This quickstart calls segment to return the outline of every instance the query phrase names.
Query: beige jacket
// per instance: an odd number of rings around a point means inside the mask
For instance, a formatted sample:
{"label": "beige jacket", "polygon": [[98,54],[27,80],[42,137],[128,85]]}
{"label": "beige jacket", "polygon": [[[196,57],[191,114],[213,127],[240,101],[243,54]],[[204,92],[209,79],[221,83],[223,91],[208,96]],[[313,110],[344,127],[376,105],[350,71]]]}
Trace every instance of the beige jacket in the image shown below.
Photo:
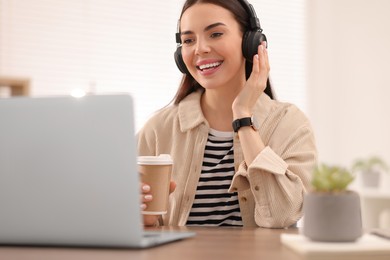
{"label": "beige jacket", "polygon": [[[297,222],[302,215],[303,196],[309,186],[311,173],[316,163],[317,155],[314,136],[310,123],[303,113],[294,105],[271,100],[267,95],[263,94],[256,103],[253,113],[258,119],[260,123],[259,135],[266,146],[258,155],[249,167],[245,163],[237,133],[234,138],[234,157],[236,172],[229,191],[237,191],[244,226],[256,226],[272,228],[278,228],[287,227]],[[163,225],[184,226],[191,210],[200,175],[204,152],[209,130],[209,125],[203,115],[200,105],[201,92],[195,92],[188,96],[178,104],[167,107],[157,112],[144,126],[138,134],[138,151],[140,155],[148,155],[171,154],[174,161],[173,173],[172,178],[177,184],[176,190],[170,195],[170,204],[168,212],[163,218]]]}

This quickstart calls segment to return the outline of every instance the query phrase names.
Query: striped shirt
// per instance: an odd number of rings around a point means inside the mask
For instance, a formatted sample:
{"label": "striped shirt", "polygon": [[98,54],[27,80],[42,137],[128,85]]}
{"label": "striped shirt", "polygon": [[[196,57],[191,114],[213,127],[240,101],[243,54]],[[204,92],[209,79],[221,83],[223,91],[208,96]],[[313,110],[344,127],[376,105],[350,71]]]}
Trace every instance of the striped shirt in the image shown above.
{"label": "striped shirt", "polygon": [[233,145],[233,132],[223,132],[210,129],[204,155],[203,163],[200,177],[195,196],[194,202],[187,221],[187,225],[220,226],[243,226],[239,205],[237,193],[229,193],[228,190],[231,184],[232,179],[235,172],[234,166]]}

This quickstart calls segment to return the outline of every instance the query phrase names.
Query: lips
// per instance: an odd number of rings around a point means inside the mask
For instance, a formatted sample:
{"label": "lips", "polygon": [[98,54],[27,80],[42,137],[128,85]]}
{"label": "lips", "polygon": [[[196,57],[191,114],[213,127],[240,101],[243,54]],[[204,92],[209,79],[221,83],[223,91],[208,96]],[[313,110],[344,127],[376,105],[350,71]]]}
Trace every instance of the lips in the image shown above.
{"label": "lips", "polygon": [[208,59],[210,60],[205,60],[197,62],[196,67],[198,71],[199,71],[201,75],[206,76],[210,75],[217,71],[223,62],[223,60],[212,60]]}
{"label": "lips", "polygon": [[204,64],[197,66],[196,65],[197,69],[198,69],[202,71],[204,70],[211,69],[218,67],[223,63],[221,61],[217,61],[219,62],[216,62]]}

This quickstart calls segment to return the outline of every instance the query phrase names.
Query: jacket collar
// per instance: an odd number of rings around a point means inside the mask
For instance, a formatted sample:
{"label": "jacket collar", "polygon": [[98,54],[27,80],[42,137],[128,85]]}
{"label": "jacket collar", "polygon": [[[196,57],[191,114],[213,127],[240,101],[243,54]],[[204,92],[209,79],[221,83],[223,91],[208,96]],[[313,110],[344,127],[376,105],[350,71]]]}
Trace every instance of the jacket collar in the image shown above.
{"label": "jacket collar", "polygon": [[197,91],[190,94],[181,101],[178,106],[178,111],[180,126],[180,131],[185,132],[194,128],[203,123],[208,124],[204,116],[200,105],[200,101],[203,91]]}

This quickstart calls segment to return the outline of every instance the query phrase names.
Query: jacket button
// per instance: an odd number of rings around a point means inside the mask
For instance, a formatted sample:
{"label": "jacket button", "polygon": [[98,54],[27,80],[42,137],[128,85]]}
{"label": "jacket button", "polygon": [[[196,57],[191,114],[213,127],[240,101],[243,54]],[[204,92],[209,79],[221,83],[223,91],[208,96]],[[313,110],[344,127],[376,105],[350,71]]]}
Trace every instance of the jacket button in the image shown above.
{"label": "jacket button", "polygon": [[255,188],[253,188],[257,191],[259,191],[259,186],[255,186]]}
{"label": "jacket button", "polygon": [[232,191],[236,192],[238,190],[235,186],[234,188],[233,186]]}
{"label": "jacket button", "polygon": [[241,201],[244,202],[248,201],[247,200],[247,198],[245,197],[241,197]]}

